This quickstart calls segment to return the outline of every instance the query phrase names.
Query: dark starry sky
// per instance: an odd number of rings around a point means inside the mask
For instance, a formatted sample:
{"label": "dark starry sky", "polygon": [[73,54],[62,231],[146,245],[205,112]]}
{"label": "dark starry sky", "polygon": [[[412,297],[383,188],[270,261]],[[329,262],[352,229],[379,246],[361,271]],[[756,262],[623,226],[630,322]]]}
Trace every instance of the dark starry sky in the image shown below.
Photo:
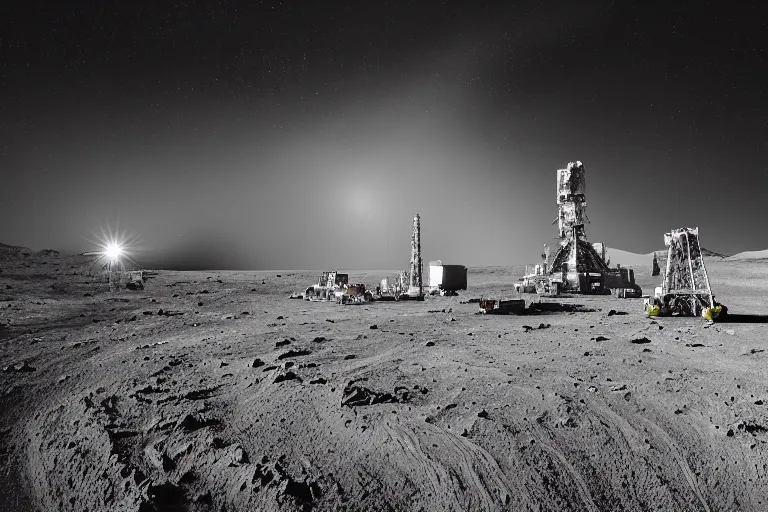
{"label": "dark starry sky", "polygon": [[765,74],[768,9],[765,2],[354,2],[19,2],[0,11],[0,242],[73,251],[91,250],[92,235],[108,224],[138,235],[140,263],[165,267],[283,269],[291,268],[392,269],[407,267],[412,214],[422,214],[424,259],[478,265],[531,263],[554,235],[556,169],[578,158],[587,169],[588,236],[612,247],[644,253],[663,247],[663,233],[677,227],[699,226],[704,247],[726,253],[767,248],[765,201],[768,184]]}

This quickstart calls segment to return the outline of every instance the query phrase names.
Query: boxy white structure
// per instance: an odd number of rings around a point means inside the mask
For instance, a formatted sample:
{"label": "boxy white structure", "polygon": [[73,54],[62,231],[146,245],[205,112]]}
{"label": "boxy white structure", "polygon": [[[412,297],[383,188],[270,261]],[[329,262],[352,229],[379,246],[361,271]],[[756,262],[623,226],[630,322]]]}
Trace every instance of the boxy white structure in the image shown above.
{"label": "boxy white structure", "polygon": [[429,284],[430,290],[439,290],[443,292],[454,292],[467,289],[467,268],[462,265],[443,265],[440,260],[429,262]]}

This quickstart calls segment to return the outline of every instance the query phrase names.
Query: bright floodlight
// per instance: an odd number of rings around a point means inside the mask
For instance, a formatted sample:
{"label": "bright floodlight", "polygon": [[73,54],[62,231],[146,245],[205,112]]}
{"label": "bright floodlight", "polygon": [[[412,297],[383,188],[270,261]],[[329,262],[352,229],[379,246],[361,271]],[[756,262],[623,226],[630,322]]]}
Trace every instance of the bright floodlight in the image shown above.
{"label": "bright floodlight", "polygon": [[118,259],[123,253],[122,247],[116,244],[112,243],[106,246],[104,253],[109,260],[114,261]]}

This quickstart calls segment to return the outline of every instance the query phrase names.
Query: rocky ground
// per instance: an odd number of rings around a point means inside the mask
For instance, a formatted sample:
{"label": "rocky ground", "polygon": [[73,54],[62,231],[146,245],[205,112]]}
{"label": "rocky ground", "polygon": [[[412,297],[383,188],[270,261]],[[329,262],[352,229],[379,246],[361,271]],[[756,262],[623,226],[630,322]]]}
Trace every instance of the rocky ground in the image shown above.
{"label": "rocky ground", "polygon": [[[768,326],[765,322],[768,263],[707,261],[716,298],[729,306],[734,322],[709,325],[701,319],[646,319],[640,298],[582,297],[557,299],[580,310],[525,316],[481,316],[469,297],[514,297],[513,286],[522,268],[471,269],[470,289],[458,297],[428,297],[425,301],[342,306],[287,298],[318,279],[314,272],[160,272],[143,290],[113,293],[76,258],[32,256],[0,262],[0,398],[4,413],[0,421],[0,500],[6,510],[136,511],[211,510],[530,510],[543,511],[768,510]],[[375,284],[385,273],[352,274],[349,281]],[[638,275],[647,293],[656,282],[645,268]]]}

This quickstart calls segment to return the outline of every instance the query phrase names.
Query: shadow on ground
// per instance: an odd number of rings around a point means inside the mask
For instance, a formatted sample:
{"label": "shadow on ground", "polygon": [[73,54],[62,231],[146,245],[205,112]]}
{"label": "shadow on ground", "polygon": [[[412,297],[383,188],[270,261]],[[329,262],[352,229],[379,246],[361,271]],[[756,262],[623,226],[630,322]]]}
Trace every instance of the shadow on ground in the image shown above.
{"label": "shadow on ground", "polygon": [[737,314],[733,314],[729,313],[722,318],[718,319],[718,323],[768,323],[768,315]]}

